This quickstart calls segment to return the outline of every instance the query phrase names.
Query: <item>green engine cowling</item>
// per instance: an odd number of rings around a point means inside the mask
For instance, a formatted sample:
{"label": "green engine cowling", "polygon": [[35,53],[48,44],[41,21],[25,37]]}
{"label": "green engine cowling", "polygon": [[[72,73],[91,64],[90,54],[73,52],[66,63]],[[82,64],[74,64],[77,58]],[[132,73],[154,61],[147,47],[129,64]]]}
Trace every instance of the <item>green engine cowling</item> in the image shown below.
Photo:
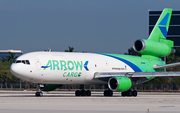
{"label": "green engine cowling", "polygon": [[118,92],[122,92],[127,90],[131,88],[132,84],[131,80],[127,77],[114,77],[110,78],[108,82],[108,86],[110,90]]}
{"label": "green engine cowling", "polygon": [[63,86],[62,85],[54,84],[40,84],[40,90],[43,91],[52,91],[58,88],[59,87]]}
{"label": "green engine cowling", "polygon": [[142,39],[135,41],[135,42],[133,46],[134,50],[139,53],[143,55],[150,55],[158,57],[162,57],[167,56],[171,53],[174,53],[175,51],[175,49],[171,47],[173,47],[173,42],[169,40],[160,40],[160,42],[153,41],[149,40]]}

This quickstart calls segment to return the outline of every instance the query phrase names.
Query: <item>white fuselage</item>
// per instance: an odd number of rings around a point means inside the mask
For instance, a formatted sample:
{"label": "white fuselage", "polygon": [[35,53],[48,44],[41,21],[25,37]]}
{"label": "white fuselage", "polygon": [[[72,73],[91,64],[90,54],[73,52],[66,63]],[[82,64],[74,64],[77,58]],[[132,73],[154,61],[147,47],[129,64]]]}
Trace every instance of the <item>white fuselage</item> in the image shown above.
{"label": "white fuselage", "polygon": [[[35,83],[52,84],[103,84],[108,82],[106,81],[102,81],[94,78],[95,71],[96,72],[134,72],[134,70],[129,66],[125,63],[117,59],[100,54],[92,53],[87,53],[55,52],[31,52],[33,53],[28,53],[21,56],[17,58],[15,62],[11,65],[11,70],[12,74],[19,78],[24,80],[27,81]],[[23,62],[25,61],[29,61],[29,64]]]}

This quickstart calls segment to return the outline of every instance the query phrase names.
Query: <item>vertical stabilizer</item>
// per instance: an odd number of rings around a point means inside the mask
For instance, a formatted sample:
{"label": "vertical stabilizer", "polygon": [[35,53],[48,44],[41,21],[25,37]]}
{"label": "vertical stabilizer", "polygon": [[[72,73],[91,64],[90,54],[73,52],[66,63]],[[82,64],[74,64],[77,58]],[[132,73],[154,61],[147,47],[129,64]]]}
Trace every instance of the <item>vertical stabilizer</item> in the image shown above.
{"label": "vertical stabilizer", "polygon": [[133,46],[134,50],[142,55],[146,55],[156,57],[161,57],[168,56],[170,54],[175,52],[174,48],[173,50],[174,42],[170,40],[168,40],[166,39],[169,26],[172,12],[172,9],[166,8],[165,8],[161,14],[159,18],[150,35],[148,39],[142,39],[136,40]]}
{"label": "vertical stabilizer", "polygon": [[148,39],[148,40],[160,42],[165,42],[162,40],[166,39],[167,34],[170,22],[172,11],[173,10],[169,8],[165,8],[161,14],[151,33]]}

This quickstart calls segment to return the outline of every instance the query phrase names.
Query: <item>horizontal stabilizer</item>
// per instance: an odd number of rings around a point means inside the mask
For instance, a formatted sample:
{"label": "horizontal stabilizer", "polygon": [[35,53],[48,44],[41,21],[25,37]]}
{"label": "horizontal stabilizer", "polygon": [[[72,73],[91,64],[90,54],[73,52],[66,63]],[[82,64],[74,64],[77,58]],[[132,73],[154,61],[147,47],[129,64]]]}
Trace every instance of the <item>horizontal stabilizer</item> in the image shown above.
{"label": "horizontal stabilizer", "polygon": [[168,68],[178,66],[180,65],[180,62],[176,62],[178,63],[167,64],[167,65],[158,66],[154,66],[153,69],[156,69],[154,70],[159,69]]}

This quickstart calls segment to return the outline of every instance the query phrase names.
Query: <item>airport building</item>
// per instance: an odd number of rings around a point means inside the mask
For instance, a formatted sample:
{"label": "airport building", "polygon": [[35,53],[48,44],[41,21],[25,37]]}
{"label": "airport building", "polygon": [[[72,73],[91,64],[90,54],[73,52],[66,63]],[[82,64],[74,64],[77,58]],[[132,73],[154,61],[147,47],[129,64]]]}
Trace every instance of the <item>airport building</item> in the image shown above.
{"label": "airport building", "polygon": [[23,52],[20,50],[0,50],[0,58],[4,58],[2,57],[6,58],[4,57],[9,56],[9,52],[13,53],[17,53],[14,55],[17,57],[21,55],[22,55]]}
{"label": "airport building", "polygon": [[[174,43],[175,47],[179,47],[180,45],[180,40],[179,42],[180,36],[180,11],[173,11],[172,14],[170,23],[168,32],[167,37],[167,39],[174,41]],[[163,11],[149,11],[149,34],[150,34],[159,17],[162,12]]]}

